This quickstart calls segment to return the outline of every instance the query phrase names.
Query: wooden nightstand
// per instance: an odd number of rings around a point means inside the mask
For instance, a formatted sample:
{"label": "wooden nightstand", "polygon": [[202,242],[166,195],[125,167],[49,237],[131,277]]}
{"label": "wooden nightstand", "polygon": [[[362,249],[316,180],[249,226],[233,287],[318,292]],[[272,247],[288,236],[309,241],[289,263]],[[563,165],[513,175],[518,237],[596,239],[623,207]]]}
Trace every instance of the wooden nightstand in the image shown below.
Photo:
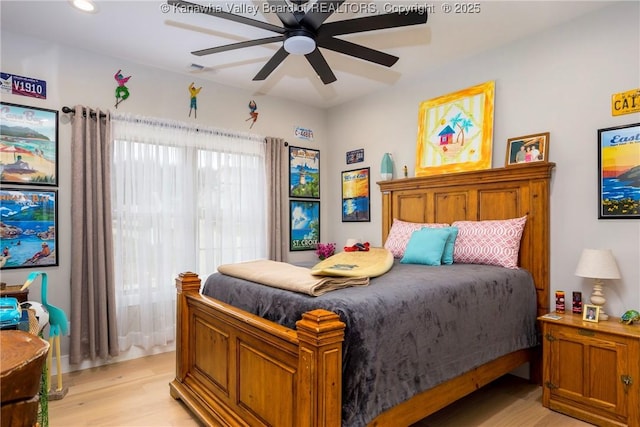
{"label": "wooden nightstand", "polygon": [[543,406],[600,426],[623,426],[640,427],[640,325],[623,325],[617,317],[610,316],[609,320],[596,323],[583,321],[582,316],[569,313],[552,313],[562,317],[557,320],[539,317],[542,324],[543,342]]}

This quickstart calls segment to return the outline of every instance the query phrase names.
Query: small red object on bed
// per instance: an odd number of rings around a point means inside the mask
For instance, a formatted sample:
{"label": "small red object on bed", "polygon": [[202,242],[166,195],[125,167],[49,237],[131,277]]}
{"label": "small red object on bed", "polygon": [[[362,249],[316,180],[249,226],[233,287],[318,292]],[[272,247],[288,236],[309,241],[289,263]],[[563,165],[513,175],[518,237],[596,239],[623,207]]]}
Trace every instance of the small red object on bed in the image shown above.
{"label": "small red object on bed", "polygon": [[366,243],[357,243],[351,246],[345,246],[344,249],[345,252],[367,251],[369,251],[370,246],[369,242],[364,242]]}

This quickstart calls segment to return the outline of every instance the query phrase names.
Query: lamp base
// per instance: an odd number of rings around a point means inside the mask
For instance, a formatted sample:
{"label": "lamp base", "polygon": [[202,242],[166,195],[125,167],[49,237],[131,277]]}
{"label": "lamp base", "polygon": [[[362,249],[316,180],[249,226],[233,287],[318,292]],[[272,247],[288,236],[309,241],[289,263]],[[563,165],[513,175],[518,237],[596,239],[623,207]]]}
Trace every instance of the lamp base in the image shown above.
{"label": "lamp base", "polygon": [[599,311],[598,320],[600,321],[604,321],[608,320],[609,316],[605,313],[604,306],[606,300],[604,296],[602,285],[604,283],[599,279],[595,279],[594,285],[592,293],[590,298],[591,304],[595,305],[599,307]]}

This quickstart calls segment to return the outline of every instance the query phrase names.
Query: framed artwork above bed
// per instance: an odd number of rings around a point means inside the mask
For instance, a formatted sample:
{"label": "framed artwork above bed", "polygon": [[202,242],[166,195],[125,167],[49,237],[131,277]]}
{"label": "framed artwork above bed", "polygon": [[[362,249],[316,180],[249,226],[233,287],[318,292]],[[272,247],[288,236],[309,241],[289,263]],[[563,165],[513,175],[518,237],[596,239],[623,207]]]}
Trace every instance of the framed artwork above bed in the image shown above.
{"label": "framed artwork above bed", "polygon": [[509,166],[523,164],[540,161],[548,161],[549,143],[549,132],[534,134],[511,138],[507,140],[507,149],[505,166]]}
{"label": "framed artwork above bed", "polygon": [[307,198],[320,199],[320,151],[313,149],[289,146],[289,196],[297,198]]}
{"label": "framed artwork above bed", "polygon": [[486,169],[491,168],[495,82],[489,81],[484,83],[422,102],[419,109],[415,173],[416,177]]}
{"label": "framed artwork above bed", "polygon": [[342,191],[342,222],[370,222],[370,167],[346,171],[343,171],[341,175]]}
{"label": "framed artwork above bed", "polygon": [[290,251],[297,251],[315,250],[320,240],[320,201],[298,200],[290,200]]}

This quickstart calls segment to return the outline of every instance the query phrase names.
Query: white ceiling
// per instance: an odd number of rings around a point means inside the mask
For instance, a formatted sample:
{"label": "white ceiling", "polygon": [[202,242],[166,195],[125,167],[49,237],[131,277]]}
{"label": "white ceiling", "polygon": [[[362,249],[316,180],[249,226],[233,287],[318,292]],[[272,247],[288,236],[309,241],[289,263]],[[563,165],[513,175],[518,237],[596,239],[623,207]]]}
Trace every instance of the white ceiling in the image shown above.
{"label": "white ceiling", "polygon": [[[327,108],[394,85],[400,81],[415,79],[427,70],[498,46],[569,20],[612,3],[607,1],[479,1],[479,13],[443,13],[443,5],[454,6],[456,2],[385,1],[348,1],[325,22],[364,16],[372,13],[351,13],[360,8],[384,13],[389,5],[427,5],[430,13],[427,24],[341,36],[343,39],[397,56],[401,58],[391,69],[323,49],[322,52],[338,80],[328,85],[322,84],[305,58],[291,55],[263,82],[253,82],[252,78],[281,45],[276,43],[198,57],[189,53],[195,50],[277,35],[271,32],[203,14],[179,12],[172,8],[165,14],[166,2],[153,0],[125,1],[120,0],[98,1],[98,13],[89,14],[73,9],[67,0],[30,1],[0,0],[0,29],[40,38],[132,62],[143,64],[262,94],[291,99],[322,108]],[[245,12],[240,14],[277,25],[282,25],[274,13],[262,13],[264,0],[191,0],[204,5],[212,4]],[[187,68],[193,63],[204,66],[205,70],[195,73]],[[257,8],[258,14],[250,13]]]}

